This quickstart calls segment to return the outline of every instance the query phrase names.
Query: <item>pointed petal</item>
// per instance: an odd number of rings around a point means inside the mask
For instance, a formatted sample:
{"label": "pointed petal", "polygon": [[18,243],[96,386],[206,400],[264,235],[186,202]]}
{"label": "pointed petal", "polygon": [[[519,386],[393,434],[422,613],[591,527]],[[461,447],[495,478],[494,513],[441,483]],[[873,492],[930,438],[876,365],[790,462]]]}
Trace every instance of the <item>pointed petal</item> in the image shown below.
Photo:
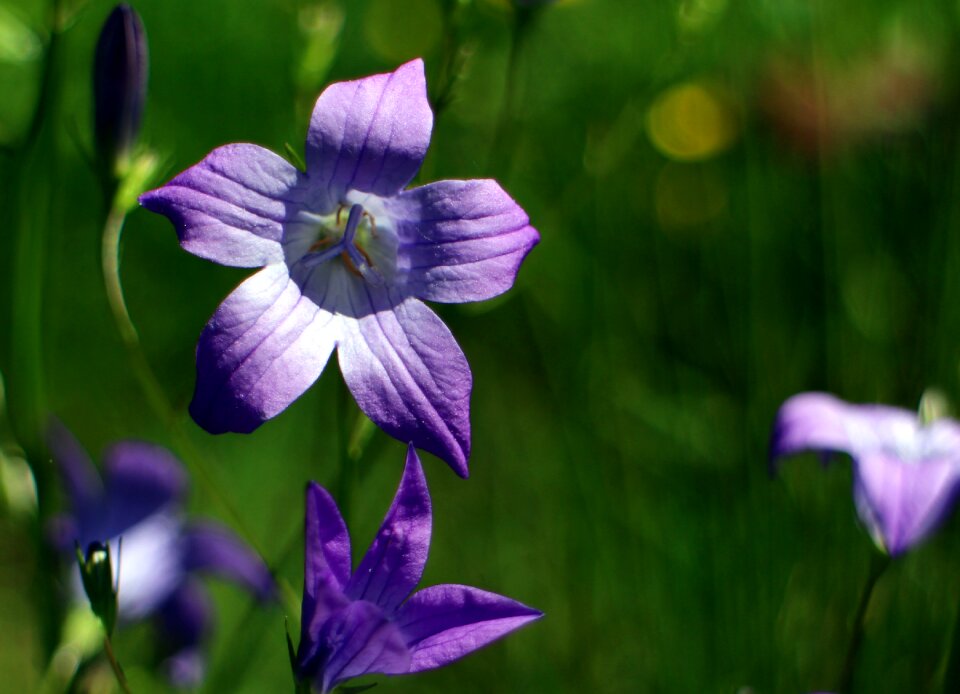
{"label": "pointed petal", "polygon": [[224,265],[243,267],[257,267],[284,260],[281,242],[285,223],[293,221],[302,208],[301,203],[306,191],[301,174],[281,157],[261,147],[250,144],[231,144],[213,150],[205,159],[180,174],[163,186],[140,196],[139,203],[150,210],[167,216],[175,226],[182,247],[193,254]]}
{"label": "pointed petal", "polygon": [[201,647],[210,627],[212,611],[209,597],[204,589],[195,581],[189,581],[181,585],[158,610],[158,622],[162,639],[161,648],[167,655],[162,666],[168,677],[175,686],[182,687],[196,686],[202,681],[205,669],[205,660],[202,653]]}
{"label": "pointed petal", "polygon": [[323,625],[318,642],[318,653],[322,655],[322,661],[315,675],[320,681],[323,692],[329,692],[340,683],[351,678],[367,674],[399,674],[409,671],[410,656],[402,634],[376,606],[368,602],[362,601],[351,603],[336,613]]}
{"label": "pointed petal", "polygon": [[274,597],[276,586],[263,559],[230,530],[224,526],[209,521],[196,523],[186,528],[183,537],[183,561],[185,570],[209,572],[232,581],[245,588],[263,601]]}
{"label": "pointed petal", "polygon": [[319,97],[312,115],[307,138],[306,153],[307,171],[316,186],[330,194],[329,205],[340,202],[347,190],[356,190],[386,197],[394,195],[411,181],[423,160],[429,144],[433,120],[427,96],[423,62],[419,58],[401,66],[394,72],[331,85]]}
{"label": "pointed petal", "polygon": [[892,556],[902,553],[927,537],[948,514],[960,490],[960,460],[956,457],[909,463],[881,453],[859,457],[854,466],[854,492],[859,515],[877,544]]}
{"label": "pointed petal", "polygon": [[415,298],[409,298],[394,306],[384,291],[358,284],[359,289],[351,294],[350,317],[344,316],[338,355],[344,378],[359,406],[371,420],[394,438],[409,442],[442,458],[462,477],[466,477],[470,445],[469,400],[472,387],[472,376],[466,359],[449,330],[436,314]]}
{"label": "pointed petal", "polygon": [[187,477],[180,461],[164,448],[139,441],[124,441],[112,445],[104,453],[105,502],[102,510],[106,522],[100,530],[105,539],[115,537],[169,505],[179,501],[185,494],[187,487]]}
{"label": "pointed petal", "polygon": [[438,182],[404,192],[387,203],[396,223],[400,243],[398,265],[408,268],[406,280],[410,293],[423,299],[451,303],[485,300],[504,292],[512,286],[522,261],[539,239],[539,234],[529,223],[527,213],[493,180],[452,180]]}
{"label": "pointed petal", "polygon": [[51,418],[48,424],[46,440],[50,453],[60,472],[70,503],[72,512],[80,527],[76,529],[83,532],[94,516],[99,514],[99,506],[103,493],[103,489],[99,473],[86,452],[69,430],[57,419]]}
{"label": "pointed petal", "polygon": [[350,576],[351,562],[351,551],[349,534],[335,502],[326,490],[314,482],[310,482],[307,487],[306,498],[305,541],[305,566],[304,589],[301,614],[301,643],[314,642],[323,623],[334,610],[342,608],[348,601],[344,591]]}
{"label": "pointed petal", "polygon": [[851,452],[851,444],[848,429],[845,423],[850,414],[850,405],[828,394],[811,392],[798,394],[788,399],[781,407],[777,414],[770,443],[770,460],[806,451],[831,452]]}
{"label": "pointed petal", "polygon": [[268,266],[244,282],[220,305],[201,335],[197,349],[197,383],[190,411],[195,421],[210,433],[237,432],[248,433],[283,410],[305,391],[320,375],[336,342],[336,324],[333,316],[303,295],[283,264]]}
{"label": "pointed petal", "polygon": [[411,673],[443,666],[543,616],[539,611],[500,595],[467,586],[449,584],[429,587],[414,594],[401,608],[394,621],[403,633],[412,654]]}
{"label": "pointed petal", "polygon": [[404,472],[395,497],[374,540],[346,588],[347,595],[353,600],[365,600],[376,604],[388,615],[392,614],[420,582],[429,551],[431,535],[431,503],[426,481],[418,456],[412,445],[408,449]]}

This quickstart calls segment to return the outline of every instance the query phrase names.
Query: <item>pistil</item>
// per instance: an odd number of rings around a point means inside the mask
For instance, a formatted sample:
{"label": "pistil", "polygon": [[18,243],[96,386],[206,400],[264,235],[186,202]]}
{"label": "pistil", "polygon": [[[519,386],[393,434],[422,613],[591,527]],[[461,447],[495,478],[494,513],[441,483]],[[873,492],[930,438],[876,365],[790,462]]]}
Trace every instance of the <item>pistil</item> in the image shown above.
{"label": "pistil", "polygon": [[[353,204],[350,208],[342,236],[335,241],[331,236],[324,235],[310,246],[305,260],[313,267],[339,256],[340,256],[349,272],[376,285],[382,284],[384,278],[375,268],[369,255],[357,242],[357,234],[361,220],[366,217],[370,226],[371,236],[376,237],[376,225],[374,217],[364,210],[361,204]],[[336,213],[335,222],[336,227],[340,226],[343,207],[341,206]]]}

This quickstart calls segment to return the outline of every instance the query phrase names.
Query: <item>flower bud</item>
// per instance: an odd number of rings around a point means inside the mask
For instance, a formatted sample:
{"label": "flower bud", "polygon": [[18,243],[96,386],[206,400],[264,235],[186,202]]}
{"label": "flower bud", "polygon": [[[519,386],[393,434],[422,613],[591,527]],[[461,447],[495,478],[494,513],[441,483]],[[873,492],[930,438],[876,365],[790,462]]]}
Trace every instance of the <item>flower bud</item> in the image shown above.
{"label": "flower bud", "polygon": [[146,93],[148,65],[148,55],[146,37],[140,17],[129,5],[122,3],[115,7],[104,24],[97,42],[93,75],[95,140],[97,156],[107,175],[116,178],[125,168],[139,132]]}
{"label": "flower bud", "polygon": [[109,545],[93,542],[87,548],[85,557],[78,544],[76,550],[83,586],[90,603],[91,609],[101,621],[108,636],[112,633],[116,621],[117,611],[117,593],[113,578],[112,565]]}

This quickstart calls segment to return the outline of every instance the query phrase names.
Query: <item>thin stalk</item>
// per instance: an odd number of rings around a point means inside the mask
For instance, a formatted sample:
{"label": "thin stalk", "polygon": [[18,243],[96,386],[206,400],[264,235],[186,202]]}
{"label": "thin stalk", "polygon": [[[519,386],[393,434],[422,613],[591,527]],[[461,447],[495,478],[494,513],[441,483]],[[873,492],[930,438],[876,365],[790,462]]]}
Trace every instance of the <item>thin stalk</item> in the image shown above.
{"label": "thin stalk", "polygon": [[443,5],[443,13],[442,17],[443,27],[442,33],[443,41],[442,54],[439,71],[438,87],[435,91],[431,102],[434,118],[438,119],[441,114],[452,101],[453,92],[459,77],[460,71],[459,59],[460,55],[459,31],[457,25],[457,18],[459,3],[454,0],[447,0]]}
{"label": "thin stalk", "polygon": [[109,636],[104,635],[104,652],[119,685],[124,694],[132,694],[123,670],[115,656]]}
{"label": "thin stalk", "polygon": [[536,10],[527,8],[517,8],[515,12],[507,61],[506,73],[502,105],[494,133],[490,150],[491,158],[496,157],[499,152],[508,148],[509,142],[508,137],[515,114],[515,102],[517,97],[519,64],[521,51],[529,32]]}
{"label": "thin stalk", "polygon": [[40,457],[45,404],[42,358],[42,313],[45,270],[44,256],[49,224],[49,214],[55,156],[52,151],[44,151],[43,145],[53,140],[48,115],[56,110],[57,84],[56,74],[61,38],[62,0],[52,0],[49,7],[50,23],[49,36],[42,67],[37,103],[24,137],[18,148],[19,157],[17,163],[19,192],[14,199],[17,236],[11,282],[12,307],[10,331],[11,341],[11,390],[17,402],[16,411],[20,413],[19,420],[12,422],[21,443],[35,467]]}
{"label": "thin stalk", "polygon": [[864,634],[865,618],[873,593],[879,579],[883,574],[890,563],[889,555],[873,552],[871,558],[870,567],[867,580],[862,591],[854,619],[854,623],[838,685],[837,692],[841,694],[848,694],[852,691],[852,687],[856,665]]}
{"label": "thin stalk", "polygon": [[[247,543],[262,557],[266,556],[235,506],[220,490],[202,455],[192,444],[147,359],[126,305],[120,274],[120,246],[126,211],[115,197],[106,216],[101,243],[101,260],[106,294],[113,319],[134,372],[152,410],[171,433],[177,450],[209,498],[216,504]],[[285,608],[295,613],[299,610],[297,595],[285,580],[277,579]]]}

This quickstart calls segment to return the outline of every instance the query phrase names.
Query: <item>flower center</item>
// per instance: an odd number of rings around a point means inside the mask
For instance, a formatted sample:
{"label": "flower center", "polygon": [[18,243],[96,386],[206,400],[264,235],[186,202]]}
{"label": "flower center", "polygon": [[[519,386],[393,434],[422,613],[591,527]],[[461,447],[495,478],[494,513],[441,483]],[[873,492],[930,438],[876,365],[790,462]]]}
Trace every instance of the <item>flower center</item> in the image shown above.
{"label": "flower center", "polygon": [[378,237],[375,217],[358,204],[352,204],[347,211],[346,205],[340,205],[336,213],[324,216],[310,214],[310,221],[317,223],[317,236],[301,260],[310,268],[339,257],[351,273],[374,284],[382,284],[383,276],[375,266],[370,254],[365,248]]}

